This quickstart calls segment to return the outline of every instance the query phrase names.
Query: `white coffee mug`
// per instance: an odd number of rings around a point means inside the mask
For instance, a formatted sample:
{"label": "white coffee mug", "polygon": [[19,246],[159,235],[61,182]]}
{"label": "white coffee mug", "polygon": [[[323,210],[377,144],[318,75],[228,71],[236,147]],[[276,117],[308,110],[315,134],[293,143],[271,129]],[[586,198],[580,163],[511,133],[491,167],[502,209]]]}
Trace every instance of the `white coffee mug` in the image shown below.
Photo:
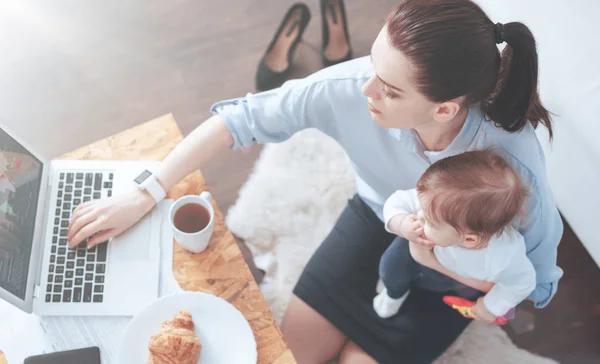
{"label": "white coffee mug", "polygon": [[[170,220],[175,240],[185,249],[191,252],[196,253],[204,251],[208,245],[214,229],[214,210],[211,204],[211,200],[212,196],[209,192],[205,191],[198,195],[187,195],[180,198],[173,204],[170,210]],[[177,212],[181,207],[191,203],[199,204],[204,207],[209,213],[209,222],[202,230],[192,233],[187,233],[180,230],[175,226],[174,219]]]}

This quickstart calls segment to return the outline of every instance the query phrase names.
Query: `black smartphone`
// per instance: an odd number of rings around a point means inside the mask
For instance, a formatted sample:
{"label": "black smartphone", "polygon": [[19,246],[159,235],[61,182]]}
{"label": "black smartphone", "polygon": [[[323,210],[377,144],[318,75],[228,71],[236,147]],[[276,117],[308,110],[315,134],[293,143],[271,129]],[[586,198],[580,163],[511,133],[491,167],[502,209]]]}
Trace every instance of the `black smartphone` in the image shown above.
{"label": "black smartphone", "polygon": [[25,359],[24,364],[101,364],[99,347],[89,347],[80,349],[58,352],[34,356]]}

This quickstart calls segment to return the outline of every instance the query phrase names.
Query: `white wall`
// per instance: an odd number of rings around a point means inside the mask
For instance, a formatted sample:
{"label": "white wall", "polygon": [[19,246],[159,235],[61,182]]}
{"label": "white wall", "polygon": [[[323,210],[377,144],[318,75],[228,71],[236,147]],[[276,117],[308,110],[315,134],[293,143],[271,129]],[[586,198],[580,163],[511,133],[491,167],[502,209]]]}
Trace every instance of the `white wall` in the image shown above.
{"label": "white wall", "polygon": [[539,130],[538,136],[545,147],[549,180],[560,210],[598,265],[600,265],[600,240],[596,235],[596,226],[600,225],[600,115],[600,32],[598,16],[600,12],[600,1],[590,0],[558,1],[530,0],[476,0],[488,14],[493,22],[521,21],[529,26],[537,40],[540,66],[539,84],[542,101],[549,110],[554,113],[555,141],[550,145],[544,130]]}

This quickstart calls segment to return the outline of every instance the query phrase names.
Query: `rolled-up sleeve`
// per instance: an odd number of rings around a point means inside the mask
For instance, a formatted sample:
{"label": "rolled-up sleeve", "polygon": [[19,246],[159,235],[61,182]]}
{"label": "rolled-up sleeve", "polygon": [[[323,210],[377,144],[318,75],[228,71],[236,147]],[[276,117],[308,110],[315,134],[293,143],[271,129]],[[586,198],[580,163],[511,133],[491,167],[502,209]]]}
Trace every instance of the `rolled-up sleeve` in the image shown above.
{"label": "rolled-up sleeve", "polygon": [[563,274],[562,269],[557,266],[557,249],[563,233],[563,224],[546,177],[544,167],[543,153],[538,143],[539,157],[536,164],[536,168],[540,168],[535,174],[510,154],[504,154],[505,159],[519,175],[523,183],[528,187],[530,195],[525,206],[524,219],[515,228],[524,236],[527,256],[535,268],[536,276],[536,286],[529,296],[536,308],[542,308],[546,306],[557,291],[558,283]]}
{"label": "rolled-up sleeve", "polygon": [[546,306],[557,291],[558,283],[563,274],[562,269],[557,266],[557,248],[563,233],[563,224],[558,211],[551,197],[549,202],[542,194],[535,213],[529,215],[530,221],[529,228],[521,232],[525,239],[527,250],[527,256],[531,261],[535,269],[537,278],[537,285],[529,297],[533,301],[536,308],[542,308]]}
{"label": "rolled-up sleeve", "polygon": [[211,107],[211,111],[222,116],[234,139],[233,149],[249,146],[256,143],[275,143],[284,141],[300,130],[308,128],[316,128],[335,138],[335,130],[334,119],[329,116],[331,107],[327,100],[331,101],[331,86],[328,82],[310,77],[305,79],[288,81],[280,88],[256,94],[250,94],[241,98],[219,102]]}
{"label": "rolled-up sleeve", "polygon": [[549,188],[536,182],[532,187],[533,195],[530,202],[530,211],[527,215],[527,221],[519,230],[525,239],[525,244],[527,248],[527,256],[535,268],[537,283],[529,298],[533,301],[536,308],[541,308],[546,306],[555,294],[558,287],[558,280],[563,276],[563,271],[556,264],[558,246],[563,233],[563,223]]}

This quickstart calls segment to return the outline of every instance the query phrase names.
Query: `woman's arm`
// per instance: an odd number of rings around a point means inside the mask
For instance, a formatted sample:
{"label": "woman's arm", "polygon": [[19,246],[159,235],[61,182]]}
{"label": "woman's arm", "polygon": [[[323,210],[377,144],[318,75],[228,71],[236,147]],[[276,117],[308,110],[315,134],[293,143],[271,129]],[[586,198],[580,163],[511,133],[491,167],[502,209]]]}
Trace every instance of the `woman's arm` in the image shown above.
{"label": "woman's arm", "polygon": [[[355,81],[351,79],[332,82],[322,82],[328,80],[325,74],[315,74],[305,79],[287,82],[281,88],[247,96],[239,99],[220,102],[213,106],[212,112],[220,115],[211,117],[192,132],[166,159],[155,175],[165,190],[169,190],[179,181],[191,172],[200,168],[209,160],[216,157],[225,150],[247,147],[257,143],[281,142],[303,129],[314,127],[335,138],[338,130],[336,115],[332,106],[346,101],[360,92]],[[133,189],[127,194],[99,201],[93,201],[80,205],[73,214],[68,234],[69,245],[73,247],[88,237],[93,236],[88,243],[88,247],[105,241],[124,232],[140,220],[154,205],[154,201],[147,193]]]}
{"label": "woman's arm", "polygon": [[[535,268],[537,285],[529,297],[533,302],[536,308],[542,308],[546,306],[556,292],[558,283],[563,274],[562,269],[557,266],[557,248],[563,233],[563,223],[555,202],[545,173],[535,174],[519,160],[514,156],[502,150],[495,150],[508,162],[511,167],[519,176],[523,185],[529,186],[530,194],[523,209],[524,220],[516,228],[523,236],[525,240],[527,255]],[[544,171],[544,164],[543,151],[533,144],[531,153],[539,156],[534,158],[533,170]]]}
{"label": "woman's arm", "polygon": [[411,254],[418,263],[445,275],[465,285],[485,293],[489,292],[495,283],[463,277],[448,269],[441,265],[435,256],[433,249],[423,245],[410,242],[409,241]]}
{"label": "woman's arm", "polygon": [[[76,246],[88,237],[96,235],[88,241],[88,247],[101,243],[126,231],[137,222],[154,207],[155,201],[147,192],[143,192],[136,188],[132,188],[128,193],[104,200],[92,201],[79,205],[73,214],[68,232],[68,240],[71,247]],[[176,147],[164,161],[156,174],[158,180],[166,192],[190,173],[200,168],[211,159],[230,149],[233,144],[233,138],[222,116],[215,115],[200,125]]]}
{"label": "woman's arm", "polygon": [[191,173],[203,167],[206,163],[232,147],[234,142],[232,136],[223,119],[220,115],[214,115],[199,126],[182,141],[167,157],[162,164],[160,168],[156,173],[157,178],[165,190],[167,191],[174,187],[178,182]]}

